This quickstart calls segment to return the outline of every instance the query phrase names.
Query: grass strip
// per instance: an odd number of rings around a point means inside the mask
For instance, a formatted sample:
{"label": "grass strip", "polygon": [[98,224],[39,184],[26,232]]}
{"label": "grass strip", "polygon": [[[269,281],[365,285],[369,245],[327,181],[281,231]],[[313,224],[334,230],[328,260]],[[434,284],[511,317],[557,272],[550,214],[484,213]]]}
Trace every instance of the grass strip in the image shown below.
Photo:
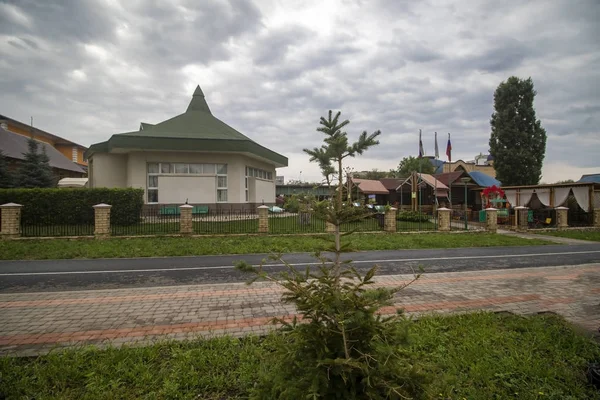
{"label": "grass strip", "polygon": [[[242,236],[184,237],[114,238],[104,240],[82,239],[76,240],[60,239],[0,241],[0,259],[13,260],[66,259],[85,258],[124,258],[236,254],[246,254],[276,252],[313,252],[326,246],[329,235],[309,235],[269,236]],[[550,244],[546,240],[526,239],[498,234],[478,233],[442,234],[433,233],[421,234],[364,234],[358,233],[343,239],[350,243],[350,248],[355,251],[411,249],[451,248],[532,245]]]}
{"label": "grass strip", "polygon": [[[538,315],[530,317],[482,312],[469,314],[446,316],[428,316],[410,323],[411,343],[403,355],[408,363],[416,363],[431,378],[423,398],[464,399],[600,399],[600,393],[586,382],[585,373],[588,360],[600,359],[600,347],[557,315]],[[176,398],[181,399],[241,399],[247,397],[262,366],[268,365],[269,350],[277,338],[275,333],[262,338],[253,337],[241,339],[222,337],[209,340],[171,341],[160,342],[146,347],[126,347],[101,350],[93,347],[86,347],[54,352],[37,358],[0,358],[0,398],[123,399],[145,398],[150,399]]]}

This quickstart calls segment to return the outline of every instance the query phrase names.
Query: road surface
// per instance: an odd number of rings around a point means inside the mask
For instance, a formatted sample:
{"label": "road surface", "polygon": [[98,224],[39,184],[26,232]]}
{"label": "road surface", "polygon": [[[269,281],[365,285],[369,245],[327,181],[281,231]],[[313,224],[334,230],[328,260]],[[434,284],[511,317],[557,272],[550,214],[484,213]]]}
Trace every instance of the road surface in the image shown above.
{"label": "road surface", "polygon": [[[122,259],[56,260],[36,261],[0,261],[0,293],[85,290],[167,286],[178,285],[243,282],[250,277],[234,269],[234,264],[241,259],[257,265],[266,255],[235,255]],[[362,272],[376,264],[380,266],[379,275],[405,274],[422,267],[425,273],[451,272],[585,264],[600,262],[600,243],[568,246],[558,245],[511,247],[377,251],[349,253],[344,257],[354,260],[354,266]],[[298,268],[315,265],[313,255],[306,253],[284,254],[283,259]],[[278,261],[268,261],[268,271],[282,270],[284,266]]]}

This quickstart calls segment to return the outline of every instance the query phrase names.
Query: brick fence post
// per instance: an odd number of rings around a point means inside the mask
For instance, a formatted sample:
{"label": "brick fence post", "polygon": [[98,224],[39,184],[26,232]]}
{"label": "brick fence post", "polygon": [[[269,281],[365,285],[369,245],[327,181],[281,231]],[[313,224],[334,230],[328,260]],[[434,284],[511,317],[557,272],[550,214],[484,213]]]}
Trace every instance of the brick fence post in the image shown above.
{"label": "brick fence post", "polygon": [[335,233],[335,225],[331,223],[326,221],[325,232],[328,233]]}
{"label": "brick fence post", "polygon": [[193,233],[193,229],[192,214],[193,206],[188,204],[180,205],[180,233],[183,235],[189,235]]}
{"label": "brick fence post", "polygon": [[568,227],[568,210],[570,210],[566,207],[557,207],[555,208],[556,212],[556,225],[558,229],[564,229]]}
{"label": "brick fence post", "polygon": [[528,228],[528,208],[524,206],[517,206],[516,208],[515,206],[516,222],[516,226],[518,230],[527,230]]}
{"label": "brick fence post", "polygon": [[593,212],[593,226],[597,228],[600,228],[600,209],[594,209]]}
{"label": "brick fence post", "polygon": [[112,206],[107,204],[101,203],[93,206],[95,213],[95,225],[94,234],[97,239],[103,239],[107,238],[111,235],[110,224],[110,214]]}
{"label": "brick fence post", "polygon": [[495,208],[487,208],[486,210],[485,208],[486,222],[486,230],[493,233],[496,233],[498,225],[497,224],[497,220],[498,210]]}
{"label": "brick fence post", "polygon": [[258,213],[259,221],[258,232],[261,233],[268,233],[269,231],[268,209],[268,206],[264,205],[262,205],[258,207]]}
{"label": "brick fence post", "polygon": [[0,234],[2,239],[11,239],[20,237],[21,233],[21,211],[22,205],[14,203],[9,203],[0,205],[1,213],[1,221]]}
{"label": "brick fence post", "polygon": [[385,211],[384,222],[384,231],[387,232],[396,232],[396,225],[397,209],[392,207],[388,210]]}
{"label": "brick fence post", "polygon": [[438,208],[438,230],[441,231],[450,231],[450,214],[451,210],[447,208],[443,207],[442,208]]}

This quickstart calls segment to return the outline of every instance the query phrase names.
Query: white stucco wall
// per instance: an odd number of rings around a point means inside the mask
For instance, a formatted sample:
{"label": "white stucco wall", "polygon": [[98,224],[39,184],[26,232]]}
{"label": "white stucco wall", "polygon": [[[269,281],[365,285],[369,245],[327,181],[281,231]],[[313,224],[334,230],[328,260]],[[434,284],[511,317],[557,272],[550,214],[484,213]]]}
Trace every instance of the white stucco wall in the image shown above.
{"label": "white stucco wall", "polygon": [[183,204],[187,201],[192,204],[211,204],[216,202],[216,177],[190,176],[159,176],[159,199],[160,203],[173,204]]}
{"label": "white stucco wall", "polygon": [[[132,152],[128,154],[127,165],[127,178],[126,185],[129,187],[140,188],[147,190],[147,163],[158,162],[181,163],[203,163],[228,164],[228,199],[227,203],[245,203],[245,176],[246,166],[257,168],[272,172],[274,178],[275,176],[275,168],[271,165],[240,154],[218,153],[152,152]],[[269,182],[272,186],[272,191],[262,189],[264,193],[273,193],[272,197],[265,197],[265,202],[272,203],[275,201],[275,182]],[[170,197],[163,198],[163,196],[159,179],[159,202],[166,203]],[[250,198],[250,202],[257,202]],[[214,185],[210,188],[214,190]],[[216,193],[214,202],[216,202]]]}
{"label": "white stucco wall", "polygon": [[256,187],[255,192],[255,198],[254,203],[260,203],[264,200],[265,203],[273,203],[275,198],[275,185],[273,181],[269,181],[258,179],[256,179],[255,183]]}
{"label": "white stucco wall", "polygon": [[98,188],[124,188],[128,186],[127,181],[127,162],[128,156],[123,154],[95,153],[92,158],[93,162],[92,164],[93,172],[91,173],[92,181],[89,187]]}
{"label": "white stucco wall", "polygon": [[[131,152],[125,155],[117,154],[96,153],[93,157],[93,178],[95,187],[129,187],[147,190],[147,164],[164,162],[175,163],[196,163],[227,164],[228,168],[227,176],[228,184],[228,203],[246,203],[245,192],[245,181],[246,167],[258,168],[272,173],[274,179],[276,174],[274,166],[241,154],[220,153],[176,152]],[[180,177],[185,179],[168,180],[161,175],[159,179],[159,203],[177,203],[184,202],[186,197],[190,203],[216,203],[216,178],[208,179],[197,176],[195,182],[190,175],[169,175],[170,178]],[[275,182],[252,178],[256,182],[250,192],[249,203],[260,203],[264,199],[265,203],[275,203]],[[202,194],[200,186],[207,188]],[[147,200],[147,191],[143,199]]]}

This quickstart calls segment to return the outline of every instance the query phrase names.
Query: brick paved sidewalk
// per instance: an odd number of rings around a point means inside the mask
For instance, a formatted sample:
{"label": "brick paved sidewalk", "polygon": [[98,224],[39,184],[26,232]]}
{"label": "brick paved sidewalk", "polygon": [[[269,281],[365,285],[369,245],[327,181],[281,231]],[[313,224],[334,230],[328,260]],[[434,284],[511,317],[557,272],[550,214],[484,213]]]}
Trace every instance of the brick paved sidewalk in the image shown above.
{"label": "brick paved sidewalk", "polygon": [[[0,294],[0,354],[32,355],[46,352],[52,348],[82,344],[125,343],[146,343],[151,340],[169,338],[177,339],[228,334],[238,336],[250,333],[263,333],[272,328],[268,324],[272,316],[292,316],[294,308],[279,302],[281,292],[276,286],[266,283],[257,283],[250,286],[242,284],[225,284],[67,292]],[[432,312],[458,312],[474,310],[509,311],[522,314],[550,311],[556,312],[589,331],[595,331],[600,325],[600,263],[580,266],[572,266],[426,274],[418,281],[399,294],[397,304],[412,314]],[[411,279],[409,275],[378,276],[377,282],[382,285],[396,285]],[[382,312],[394,312],[392,308]]]}

